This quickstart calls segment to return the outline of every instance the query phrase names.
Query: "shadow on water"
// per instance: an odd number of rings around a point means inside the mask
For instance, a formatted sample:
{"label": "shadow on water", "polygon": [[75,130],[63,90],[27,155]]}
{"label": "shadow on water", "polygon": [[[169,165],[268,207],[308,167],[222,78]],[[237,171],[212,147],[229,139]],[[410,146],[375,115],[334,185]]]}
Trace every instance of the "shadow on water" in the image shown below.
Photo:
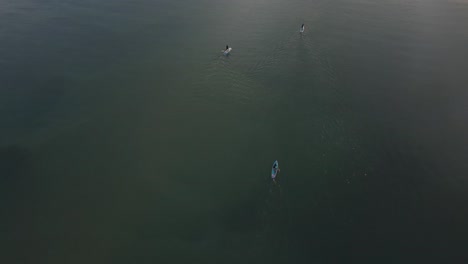
{"label": "shadow on water", "polygon": [[[45,72],[41,73],[32,73],[26,70],[26,73],[0,74],[0,78],[5,78],[5,85],[0,93],[0,110],[2,114],[2,121],[3,125],[2,130],[3,136],[0,140],[0,144],[9,144],[16,138],[20,138],[26,135],[32,134],[42,127],[48,122],[43,121],[52,117],[60,117],[61,113],[54,112],[55,109],[59,108],[66,94],[66,88],[69,84],[65,77],[59,76],[52,76]],[[4,148],[2,152],[7,152],[12,151],[18,154],[18,151],[12,150],[16,147],[9,146]],[[60,111],[65,112],[63,108]]]}
{"label": "shadow on water", "polygon": [[[7,259],[14,256],[16,261],[18,261],[17,257],[23,255],[22,260],[27,259],[27,254],[22,254],[19,252],[29,245],[33,231],[33,227],[32,222],[34,209],[32,205],[33,201],[33,182],[31,170],[32,160],[31,152],[29,150],[17,145],[8,145],[0,148],[0,208],[2,212],[2,216],[0,220],[0,234],[2,234],[2,242],[0,245],[6,254],[2,255]],[[11,248],[15,250],[7,250]]]}
{"label": "shadow on water", "polygon": [[2,190],[1,195],[6,195],[15,190],[19,187],[23,188],[26,187],[28,182],[25,171],[30,167],[31,163],[31,156],[29,151],[17,145],[11,145],[1,148],[0,149],[0,185]]}
{"label": "shadow on water", "polygon": [[266,261],[275,262],[281,259],[282,253],[287,245],[286,237],[287,238],[286,228],[288,220],[288,215],[287,204],[282,186],[280,182],[274,183],[269,179],[265,180],[263,186],[263,190],[258,193],[256,209],[255,228],[253,235],[253,246],[249,249],[250,259],[261,262]]}

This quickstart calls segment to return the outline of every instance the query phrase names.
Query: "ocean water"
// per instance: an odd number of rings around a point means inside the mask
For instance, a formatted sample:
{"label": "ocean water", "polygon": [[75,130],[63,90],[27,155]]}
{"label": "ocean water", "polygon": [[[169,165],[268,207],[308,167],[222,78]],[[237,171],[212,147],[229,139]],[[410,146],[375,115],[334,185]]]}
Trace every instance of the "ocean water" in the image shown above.
{"label": "ocean water", "polygon": [[[0,5],[0,253],[3,263],[465,263],[468,231],[468,89],[468,0],[330,0],[179,1],[157,0],[1,0]],[[272,161],[278,160],[281,168],[277,185],[270,180]],[[234,49],[228,57],[220,52],[227,44]],[[307,27],[303,35],[298,32],[302,22]]]}

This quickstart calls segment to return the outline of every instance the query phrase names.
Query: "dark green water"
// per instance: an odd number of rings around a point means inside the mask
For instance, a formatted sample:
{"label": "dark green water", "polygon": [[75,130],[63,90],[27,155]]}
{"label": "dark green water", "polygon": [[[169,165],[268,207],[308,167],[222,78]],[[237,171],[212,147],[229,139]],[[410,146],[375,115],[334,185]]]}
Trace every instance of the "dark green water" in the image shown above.
{"label": "dark green water", "polygon": [[[0,2],[0,257],[2,263],[466,263],[468,239],[468,2],[464,0],[352,0],[192,1],[146,0],[5,0]],[[279,186],[272,185],[269,175],[271,164],[277,158],[280,164]],[[220,51],[227,43],[234,48],[230,57],[223,57]],[[298,32],[300,24],[306,23],[306,32],[301,36]]]}

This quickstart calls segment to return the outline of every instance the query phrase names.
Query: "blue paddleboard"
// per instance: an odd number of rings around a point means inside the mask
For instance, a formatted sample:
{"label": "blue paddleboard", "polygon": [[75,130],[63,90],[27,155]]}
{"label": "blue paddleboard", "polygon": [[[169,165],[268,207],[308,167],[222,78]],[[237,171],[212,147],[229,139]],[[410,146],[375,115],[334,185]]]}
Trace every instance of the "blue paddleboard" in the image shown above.
{"label": "blue paddleboard", "polygon": [[277,175],[279,167],[279,164],[277,160],[276,159],[272,166],[271,176],[273,180],[274,179],[275,179]]}

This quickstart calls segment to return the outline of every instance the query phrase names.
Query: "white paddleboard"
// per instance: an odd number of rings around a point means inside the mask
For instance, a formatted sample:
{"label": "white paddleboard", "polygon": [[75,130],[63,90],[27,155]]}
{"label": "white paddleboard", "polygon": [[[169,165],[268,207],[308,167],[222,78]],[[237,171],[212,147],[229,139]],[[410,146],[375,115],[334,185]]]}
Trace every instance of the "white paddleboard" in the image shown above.
{"label": "white paddleboard", "polygon": [[224,55],[228,55],[232,50],[232,48],[230,47],[226,50],[224,50],[222,51]]}

